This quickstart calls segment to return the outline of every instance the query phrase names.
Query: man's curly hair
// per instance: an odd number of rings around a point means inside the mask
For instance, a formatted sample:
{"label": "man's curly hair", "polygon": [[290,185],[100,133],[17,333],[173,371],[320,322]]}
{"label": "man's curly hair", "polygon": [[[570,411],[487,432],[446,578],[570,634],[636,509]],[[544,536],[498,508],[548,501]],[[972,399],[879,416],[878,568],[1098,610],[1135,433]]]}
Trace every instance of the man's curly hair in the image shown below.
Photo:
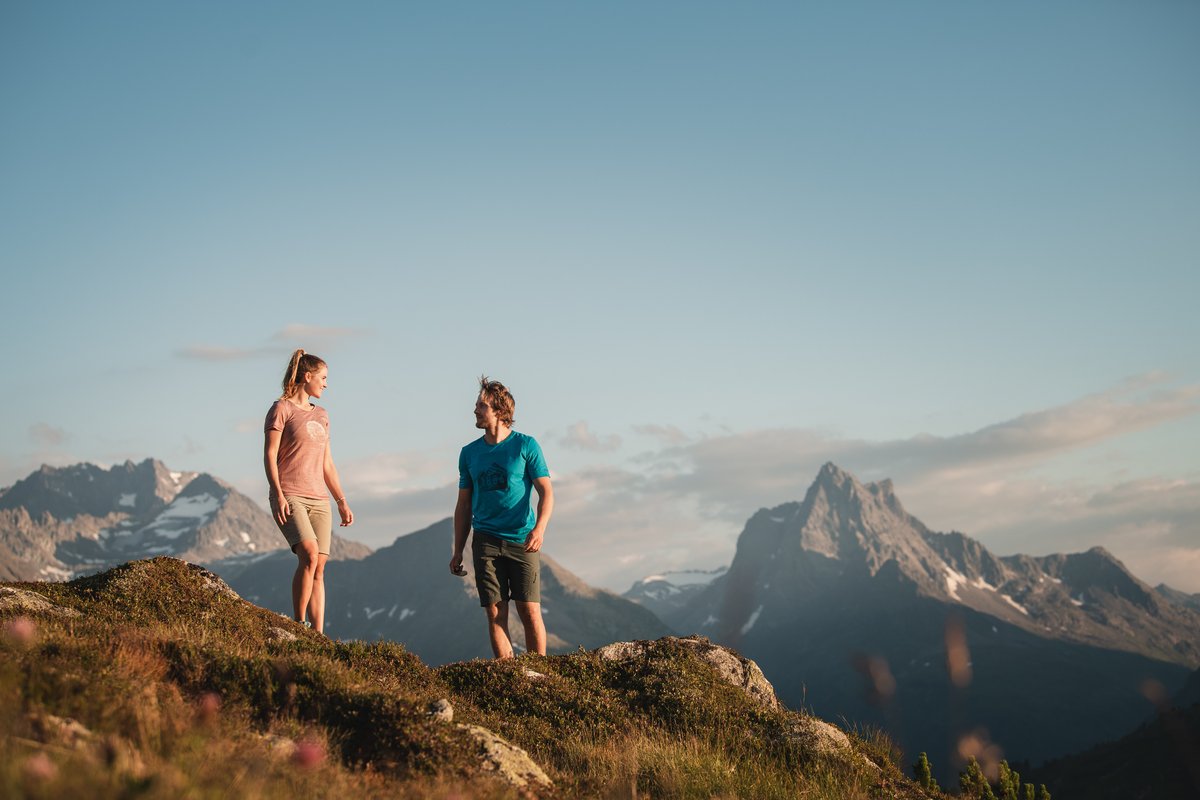
{"label": "man's curly hair", "polygon": [[514,423],[515,400],[510,392],[502,383],[489,379],[485,374],[479,378],[480,388],[480,396],[493,410],[501,422],[511,428]]}

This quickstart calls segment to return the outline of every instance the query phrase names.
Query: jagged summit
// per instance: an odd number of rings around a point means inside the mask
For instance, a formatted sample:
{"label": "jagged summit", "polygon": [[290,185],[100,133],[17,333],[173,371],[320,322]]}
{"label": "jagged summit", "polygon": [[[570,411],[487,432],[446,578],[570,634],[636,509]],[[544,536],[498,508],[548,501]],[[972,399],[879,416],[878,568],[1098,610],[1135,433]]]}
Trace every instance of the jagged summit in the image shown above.
{"label": "jagged summit", "polygon": [[129,460],[107,469],[88,463],[62,467],[43,466],[37,471],[17,482],[0,497],[0,510],[22,508],[35,520],[49,515],[58,521],[81,515],[101,517],[114,512],[138,511],[147,512],[171,502],[198,474],[193,472],[172,472],[160,461],[148,458],[138,463]]}
{"label": "jagged summit", "polygon": [[1102,594],[1122,599],[1149,611],[1157,611],[1164,600],[1162,596],[1133,575],[1120,560],[1104,548],[1096,546],[1083,553],[1052,555],[1037,560],[1044,571],[1080,597],[1079,602],[1085,602],[1088,594],[1096,596]]}
{"label": "jagged summit", "polygon": [[864,493],[880,497],[894,497],[894,487],[891,479],[883,479],[879,481],[865,484],[861,482],[851,473],[832,462],[826,462],[819,470],[810,490],[818,488],[852,494]]}
{"label": "jagged summit", "polygon": [[232,487],[225,482],[207,473],[201,473],[192,480],[178,493],[176,497],[194,496],[205,494],[221,497],[228,495]]}
{"label": "jagged summit", "polygon": [[798,511],[799,543],[803,549],[844,561],[865,561],[865,565],[873,574],[895,549],[922,549],[919,532],[925,528],[906,512],[895,496],[891,481],[863,484],[852,475],[829,462],[822,467]]}
{"label": "jagged summit", "polygon": [[287,546],[266,512],[227,483],[205,473],[174,471],[156,459],[148,458],[138,462],[129,461],[107,468],[85,463],[64,467],[42,466],[0,496],[0,580],[66,579],[134,559],[167,555],[204,563],[233,556],[258,554]]}

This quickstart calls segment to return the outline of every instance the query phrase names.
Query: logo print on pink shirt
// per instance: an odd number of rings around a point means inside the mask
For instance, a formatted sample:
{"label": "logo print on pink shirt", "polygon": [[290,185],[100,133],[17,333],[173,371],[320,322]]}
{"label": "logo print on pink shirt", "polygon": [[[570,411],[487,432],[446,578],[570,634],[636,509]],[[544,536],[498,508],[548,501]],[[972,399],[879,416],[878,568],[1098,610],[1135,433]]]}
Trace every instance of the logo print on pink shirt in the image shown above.
{"label": "logo print on pink shirt", "polygon": [[324,442],[327,438],[327,433],[325,428],[321,423],[314,420],[315,421],[308,421],[306,425],[307,432],[311,440],[318,442]]}

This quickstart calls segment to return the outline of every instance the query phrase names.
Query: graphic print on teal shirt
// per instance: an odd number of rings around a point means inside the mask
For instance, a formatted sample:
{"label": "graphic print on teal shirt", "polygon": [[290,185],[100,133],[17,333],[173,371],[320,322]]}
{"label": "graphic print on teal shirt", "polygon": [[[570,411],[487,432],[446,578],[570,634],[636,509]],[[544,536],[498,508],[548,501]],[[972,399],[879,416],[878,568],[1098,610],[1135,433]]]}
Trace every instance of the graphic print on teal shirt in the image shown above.
{"label": "graphic print on teal shirt", "polygon": [[533,437],[513,431],[503,441],[491,446],[481,437],[462,448],[459,461],[459,488],[472,489],[472,528],[501,538],[523,542],[536,523],[536,513],[531,501],[534,479],[550,476],[541,448]]}

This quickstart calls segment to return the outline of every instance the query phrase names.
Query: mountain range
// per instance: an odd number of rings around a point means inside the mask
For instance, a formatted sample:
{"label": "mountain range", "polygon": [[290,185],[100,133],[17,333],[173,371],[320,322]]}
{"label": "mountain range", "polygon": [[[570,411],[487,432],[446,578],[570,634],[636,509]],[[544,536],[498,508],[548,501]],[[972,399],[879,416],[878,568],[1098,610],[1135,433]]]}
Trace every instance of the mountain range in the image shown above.
{"label": "mountain range", "polygon": [[997,557],[964,533],[935,533],[903,509],[890,481],[864,484],[831,463],[824,466],[802,500],[758,511],[744,525],[730,569],[699,591],[692,587],[687,605],[659,611],[673,630],[702,633],[758,661],[788,705],[811,707],[819,716],[881,725],[910,753],[926,750],[947,781],[966,754],[1003,751],[1008,758],[1035,763],[1122,736],[1154,713],[1140,689],[1150,679],[1174,692],[1200,663],[1200,616],[1183,595],[1147,587],[1102,547],[1067,555]]}
{"label": "mountain range", "polygon": [[695,600],[714,580],[724,574],[728,568],[724,566],[709,570],[684,570],[666,571],[646,577],[634,583],[622,596],[645,607],[664,620],[672,619],[684,615]]}
{"label": "mountain range", "polygon": [[[223,481],[205,473],[171,471],[158,460],[148,459],[136,464],[131,461],[105,469],[87,463],[59,468],[45,466],[0,493],[0,580],[62,580],[102,570],[130,560],[166,555],[197,563],[207,563],[240,554],[258,554],[287,548],[269,513]],[[343,559],[362,558],[370,552],[370,548],[335,535],[330,556]]]}

